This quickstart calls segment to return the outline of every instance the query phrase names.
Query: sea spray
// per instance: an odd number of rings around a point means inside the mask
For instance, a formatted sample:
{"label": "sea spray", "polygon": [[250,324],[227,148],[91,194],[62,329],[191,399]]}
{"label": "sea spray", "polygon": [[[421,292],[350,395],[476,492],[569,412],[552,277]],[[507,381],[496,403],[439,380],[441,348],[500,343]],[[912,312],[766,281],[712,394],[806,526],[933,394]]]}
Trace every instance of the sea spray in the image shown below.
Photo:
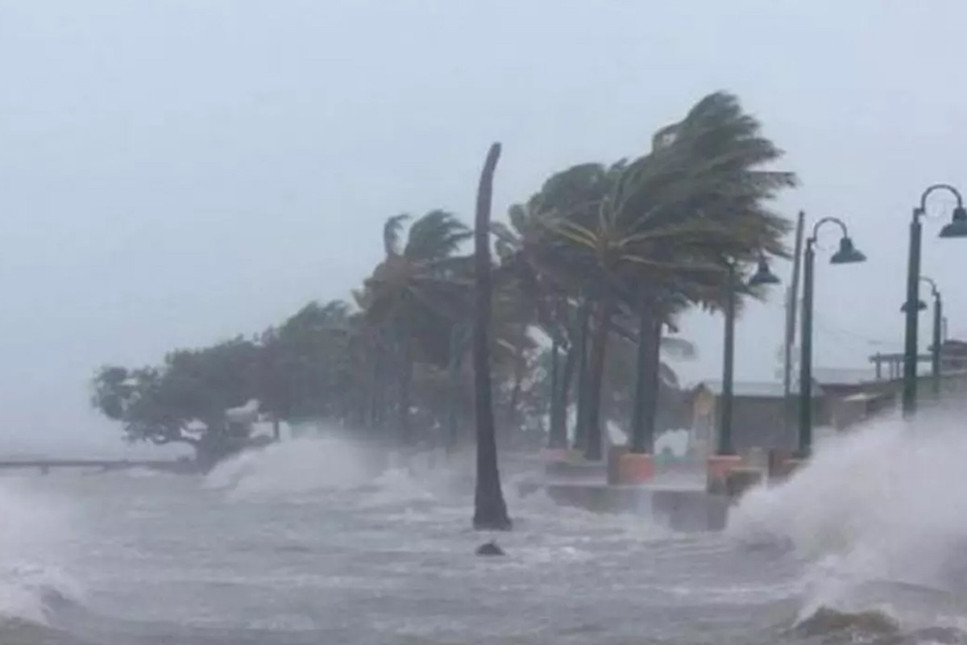
{"label": "sea spray", "polygon": [[67,573],[72,556],[70,545],[71,527],[79,520],[66,506],[32,488],[27,478],[5,478],[0,481],[0,553],[0,617],[39,623],[45,622],[49,612],[58,603],[66,601],[79,601],[82,594],[80,585]]}
{"label": "sea spray", "polygon": [[244,452],[222,462],[206,476],[205,487],[225,491],[234,499],[298,498],[302,495],[328,492],[357,491],[364,493],[358,503],[378,506],[408,501],[425,501],[436,495],[449,496],[472,492],[472,474],[463,455],[448,455],[438,452],[395,452],[343,436],[332,435],[316,438],[304,438],[272,444],[261,449]]}
{"label": "sea spray", "polygon": [[[896,419],[877,421],[854,432],[829,439],[817,448],[811,460],[783,484],[751,490],[731,515],[728,535],[746,543],[785,543],[805,564],[804,582],[807,588],[800,619],[807,619],[825,606],[847,611],[886,610],[900,612],[895,603],[901,595],[908,607],[914,596],[922,607],[937,606],[937,591],[967,594],[967,497],[963,493],[967,471],[967,435],[960,420],[949,414],[922,413],[913,424]],[[967,602],[957,602],[964,609]]]}
{"label": "sea spray", "polygon": [[234,495],[242,498],[300,494],[323,490],[342,490],[354,488],[367,483],[379,472],[378,466],[364,446],[345,438],[331,437],[307,438],[275,443],[261,449],[246,451],[219,464],[207,476],[205,482],[209,488],[230,490]]}

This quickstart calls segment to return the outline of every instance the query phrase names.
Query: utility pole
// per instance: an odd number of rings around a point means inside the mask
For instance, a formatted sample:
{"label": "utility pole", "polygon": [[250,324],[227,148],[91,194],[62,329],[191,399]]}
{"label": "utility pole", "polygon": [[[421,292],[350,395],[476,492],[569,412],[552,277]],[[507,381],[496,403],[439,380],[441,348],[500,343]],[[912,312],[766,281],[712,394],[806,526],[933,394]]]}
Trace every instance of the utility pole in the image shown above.
{"label": "utility pole", "polygon": [[793,270],[791,284],[787,291],[786,306],[786,323],[784,343],[784,361],[783,386],[786,429],[791,428],[793,422],[791,393],[792,371],[792,355],[797,325],[797,314],[799,283],[800,276],[805,214],[800,210],[797,218],[795,242],[794,247]]}

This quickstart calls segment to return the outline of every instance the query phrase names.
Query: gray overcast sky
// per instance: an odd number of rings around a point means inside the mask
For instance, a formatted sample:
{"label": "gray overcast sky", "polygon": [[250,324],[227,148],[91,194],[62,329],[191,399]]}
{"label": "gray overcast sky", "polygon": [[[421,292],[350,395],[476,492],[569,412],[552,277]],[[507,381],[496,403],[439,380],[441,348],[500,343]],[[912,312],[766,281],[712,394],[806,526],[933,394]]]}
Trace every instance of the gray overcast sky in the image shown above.
{"label": "gray overcast sky", "polygon": [[[155,363],[168,348],[206,343],[276,323],[310,299],[344,297],[380,257],[380,225],[388,215],[444,207],[469,217],[479,165],[490,141],[501,140],[505,150],[497,181],[497,210],[530,194],[549,173],[581,161],[609,161],[643,152],[657,128],[677,119],[704,94],[721,88],[735,92],[788,154],[784,165],[800,174],[803,187],[784,196],[782,209],[847,218],[870,262],[858,266],[818,268],[817,366],[863,366],[869,353],[899,345],[907,226],[911,208],[926,185],[942,180],[966,186],[967,93],[961,86],[966,5],[955,0],[660,2],[324,0],[224,1],[0,0],[0,284],[4,302],[0,324],[0,448],[15,440],[94,437],[110,445],[119,432],[87,410],[86,380],[100,363]],[[740,323],[737,374],[742,379],[772,379],[783,319],[778,291],[769,304],[751,307]],[[924,271],[946,287],[952,335],[967,335],[967,305],[956,288],[967,245],[935,240],[939,222],[930,221],[925,237]],[[689,379],[718,375],[722,319],[696,314],[684,320],[683,333],[700,344],[701,359],[682,368]],[[949,214],[952,202],[944,196],[931,206],[938,215]]]}

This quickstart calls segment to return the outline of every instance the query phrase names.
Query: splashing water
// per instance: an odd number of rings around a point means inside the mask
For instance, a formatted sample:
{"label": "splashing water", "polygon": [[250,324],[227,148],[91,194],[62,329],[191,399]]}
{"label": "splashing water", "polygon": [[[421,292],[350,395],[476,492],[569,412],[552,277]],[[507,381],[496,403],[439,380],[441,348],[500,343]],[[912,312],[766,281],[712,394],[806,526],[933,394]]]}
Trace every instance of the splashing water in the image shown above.
{"label": "splashing water", "polygon": [[81,593],[80,588],[65,572],[63,564],[68,557],[65,546],[65,528],[71,519],[66,510],[55,502],[30,491],[19,479],[4,479],[0,484],[0,543],[0,618],[45,623],[50,607],[60,601],[79,599]]}
{"label": "splashing water", "polygon": [[210,488],[231,490],[233,495],[244,498],[299,494],[323,490],[345,490],[360,486],[371,480],[375,471],[373,460],[362,447],[348,440],[331,436],[320,438],[306,438],[272,444],[261,449],[246,451],[221,463],[207,475],[205,484]]}
{"label": "splashing water", "polygon": [[935,414],[922,414],[914,425],[895,420],[876,422],[856,432],[831,438],[819,446],[809,464],[780,486],[755,489],[744,498],[730,519],[729,535],[747,543],[779,542],[788,546],[806,563],[805,583],[809,591],[801,618],[812,616],[823,607],[838,607],[849,611],[896,610],[892,603],[901,595],[905,603],[935,610],[946,603],[954,614],[967,617],[967,497],[963,493],[967,471],[967,434],[958,419]]}

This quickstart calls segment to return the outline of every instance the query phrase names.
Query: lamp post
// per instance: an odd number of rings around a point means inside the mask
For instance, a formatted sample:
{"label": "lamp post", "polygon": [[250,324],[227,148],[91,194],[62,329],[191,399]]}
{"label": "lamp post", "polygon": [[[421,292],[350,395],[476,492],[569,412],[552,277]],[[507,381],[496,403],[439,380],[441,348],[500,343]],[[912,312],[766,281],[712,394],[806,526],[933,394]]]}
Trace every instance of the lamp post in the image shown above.
{"label": "lamp post", "polygon": [[[933,320],[932,331],[931,364],[932,389],[935,396],[939,397],[941,386],[941,352],[943,341],[943,311],[942,296],[935,281],[928,277],[922,275],[919,281],[929,284],[931,288],[931,295],[933,299]],[[926,303],[918,299],[917,311],[924,311],[927,307]],[[902,312],[907,313],[907,302],[900,307]]]}
{"label": "lamp post", "polygon": [[[733,384],[734,366],[734,344],[735,314],[737,294],[736,263],[730,260],[727,264],[727,296],[725,310],[725,321],[722,388],[719,431],[716,455],[734,455],[732,439]],[[780,283],[779,278],[772,273],[764,256],[759,259],[756,273],[748,280],[748,285],[753,287]]]}
{"label": "lamp post", "polygon": [[830,260],[831,264],[845,264],[863,262],[866,258],[864,254],[857,250],[848,234],[848,230],[844,222],[837,218],[828,217],[819,220],[813,227],[812,235],[806,241],[804,257],[804,283],[801,334],[801,344],[799,398],[799,434],[798,441],[799,457],[804,458],[808,457],[812,442],[812,342],[814,283],[815,246],[820,228],[826,224],[835,224],[841,229],[842,235],[837,252],[833,254]]}
{"label": "lamp post", "polygon": [[943,304],[941,294],[935,283],[931,280],[932,290],[931,294],[933,298],[933,334],[931,362],[932,366],[932,387],[935,400],[938,400],[941,392],[941,355],[943,343],[942,335],[943,317]]}
{"label": "lamp post", "polygon": [[918,314],[922,227],[921,218],[925,215],[927,197],[937,190],[944,190],[953,194],[957,201],[950,223],[941,228],[940,238],[958,238],[967,237],[967,210],[964,209],[962,196],[957,189],[947,184],[936,184],[927,188],[922,194],[919,206],[914,208],[910,228],[905,319],[905,331],[902,406],[904,417],[909,418],[916,412],[918,347]]}

